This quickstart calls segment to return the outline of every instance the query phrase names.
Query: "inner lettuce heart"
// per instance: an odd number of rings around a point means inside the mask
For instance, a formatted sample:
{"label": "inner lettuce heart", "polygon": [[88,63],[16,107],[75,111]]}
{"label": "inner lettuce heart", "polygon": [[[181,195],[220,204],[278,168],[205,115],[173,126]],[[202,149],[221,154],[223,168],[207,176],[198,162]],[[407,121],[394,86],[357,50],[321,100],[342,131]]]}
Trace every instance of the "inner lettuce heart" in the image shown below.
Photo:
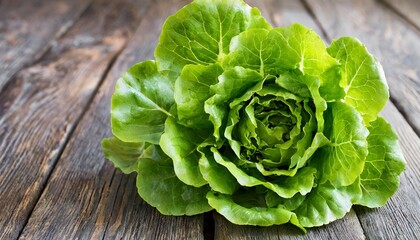
{"label": "inner lettuce heart", "polygon": [[113,137],[102,141],[104,155],[126,174],[136,172],[138,193],[148,203],[166,215],[195,215],[214,209],[234,224],[268,226],[290,222],[302,229],[322,225],[343,217],[354,204],[370,207],[381,207],[395,193],[399,185],[399,177],[405,165],[396,134],[386,120],[378,116],[389,98],[388,88],[381,65],[356,38],[346,37],[334,40],[328,48],[314,31],[299,24],[274,29],[260,14],[259,10],[249,6],[241,0],[195,0],[167,19],[163,27],[155,53],[155,60],[148,60],[135,64],[118,80],[111,102],[111,122]]}

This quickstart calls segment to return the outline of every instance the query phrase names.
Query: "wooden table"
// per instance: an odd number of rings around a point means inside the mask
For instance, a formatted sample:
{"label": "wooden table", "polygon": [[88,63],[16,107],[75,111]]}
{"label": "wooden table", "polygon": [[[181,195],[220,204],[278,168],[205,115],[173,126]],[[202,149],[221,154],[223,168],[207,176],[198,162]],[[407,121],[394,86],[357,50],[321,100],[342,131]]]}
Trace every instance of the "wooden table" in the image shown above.
{"label": "wooden table", "polygon": [[384,208],[375,209],[354,207],[346,217],[327,226],[312,229],[305,235],[290,225],[277,226],[268,228],[235,226],[214,212],[192,217],[165,217],[142,201],[136,192],[134,175],[124,175],[103,157],[99,140],[111,135],[109,124],[109,104],[116,80],[128,67],[136,62],[152,58],[161,27],[166,17],[189,2],[185,0],[31,0],[0,0],[0,239],[97,239],[101,238],[152,239],[316,239],[420,239],[420,0],[383,1],[365,0],[344,1],[326,0],[285,1],[281,0],[247,0],[249,4],[260,7],[262,14],[278,27],[298,21],[314,29],[328,41],[346,34],[357,37],[382,61],[390,88],[391,100],[382,113],[397,131],[408,165],[401,177],[401,187]]}

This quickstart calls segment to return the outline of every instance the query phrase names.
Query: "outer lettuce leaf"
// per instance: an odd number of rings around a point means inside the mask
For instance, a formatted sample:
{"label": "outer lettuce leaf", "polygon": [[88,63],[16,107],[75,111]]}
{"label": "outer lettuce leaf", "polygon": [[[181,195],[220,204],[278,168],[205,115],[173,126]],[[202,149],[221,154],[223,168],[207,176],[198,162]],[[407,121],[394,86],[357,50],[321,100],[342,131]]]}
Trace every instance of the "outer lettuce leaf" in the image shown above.
{"label": "outer lettuce leaf", "polygon": [[210,87],[218,82],[217,78],[223,73],[223,69],[217,64],[213,65],[206,66],[200,65],[188,65],[184,67],[180,77],[176,80],[174,96],[177,107],[178,118],[181,124],[195,128],[211,128],[212,125],[209,119],[209,115],[204,112],[204,102],[213,95]]}
{"label": "outer lettuce leaf", "polygon": [[340,86],[341,76],[341,67],[342,66],[338,65],[329,69],[324,72],[319,76],[320,84],[319,91],[321,96],[328,102],[340,100],[344,98],[345,94],[344,89]]}
{"label": "outer lettuce leaf", "polygon": [[282,74],[281,70],[299,69],[303,74],[318,75],[337,64],[335,59],[328,55],[325,44],[315,32],[299,24],[293,24],[287,27],[273,29],[268,35],[267,46],[271,46],[273,48],[266,48],[263,52],[263,57],[270,60],[266,62],[265,67],[270,74]]}
{"label": "outer lettuce leaf", "polygon": [[356,108],[358,112],[362,115],[365,125],[374,120],[375,120],[378,114],[384,107],[389,97],[388,87],[386,82],[384,73],[381,65],[367,50],[363,44],[356,39],[349,37],[344,37],[334,41],[328,49],[329,54],[341,62],[341,73],[342,77],[339,85],[344,89],[345,93],[344,101],[348,104]]}
{"label": "outer lettuce leaf", "polygon": [[167,19],[164,25],[160,36],[159,43],[155,51],[155,56],[160,69],[168,69],[177,72],[181,72],[183,66],[190,64],[197,64],[206,65],[222,61],[224,56],[228,53],[230,43],[232,38],[245,30],[255,28],[263,28],[270,29],[271,27],[261,15],[258,9],[250,7],[241,0],[195,0]]}
{"label": "outer lettuce leaf", "polygon": [[164,123],[167,117],[171,116],[170,109],[174,103],[173,90],[174,78],[173,73],[167,71],[163,72],[158,72],[155,62],[150,60],[136,64],[130,68],[116,84],[116,88],[111,101],[111,119],[112,131],[115,136],[125,142],[149,142],[153,144],[158,144],[161,135],[164,129]]}
{"label": "outer lettuce leaf", "polygon": [[197,148],[209,135],[208,131],[205,130],[201,131],[196,131],[178,124],[174,118],[167,118],[165,125],[165,132],[161,138],[160,145],[162,149],[173,161],[174,169],[177,176],[180,180],[186,184],[197,187],[200,187],[208,183],[203,178],[200,172],[199,165],[199,160],[201,156],[197,149]]}
{"label": "outer lettuce leaf", "polygon": [[212,190],[225,194],[232,194],[240,186],[235,177],[223,166],[217,163],[214,158],[213,153],[206,148],[200,150],[202,155],[199,161],[199,167],[204,179],[208,182]]}
{"label": "outer lettuce leaf", "polygon": [[137,172],[137,184],[139,195],[147,202],[158,209],[162,214],[173,215],[193,215],[209,211],[212,209],[207,202],[206,195],[209,190],[207,186],[199,188],[189,186],[180,181],[174,172],[172,160],[166,155],[162,151],[158,146],[147,143],[126,143],[114,137],[102,141],[105,156],[113,162],[115,166],[127,174],[133,172]]}
{"label": "outer lettuce leaf", "polygon": [[124,142],[115,137],[111,138],[103,139],[102,142],[102,147],[105,157],[111,161],[115,166],[115,167],[120,169],[123,173],[128,174],[133,172],[137,172],[138,168],[138,158],[148,158],[152,157],[152,153],[153,145],[144,142],[136,143],[130,143]]}
{"label": "outer lettuce leaf", "polygon": [[208,204],[205,196],[210,189],[206,186],[198,188],[187,185],[180,181],[176,175],[173,168],[171,159],[162,152],[159,147],[155,147],[155,153],[153,158],[145,158],[139,159],[137,182],[138,193],[146,202],[155,207],[163,214],[170,215],[194,215],[209,211],[212,209]]}
{"label": "outer lettuce leaf", "polygon": [[338,102],[329,104],[329,109],[324,116],[326,120],[326,136],[330,139],[330,143],[320,149],[314,156],[310,164],[315,166],[320,176],[320,182],[324,183],[328,180],[334,187],[347,186],[353,183],[360,175],[363,170],[364,165],[367,154],[367,143],[366,139],[369,133],[367,129],[362,123],[361,118],[355,109],[344,103]]}
{"label": "outer lettuce leaf", "polygon": [[266,29],[250,29],[238,35],[233,38],[230,44],[230,52],[223,61],[224,65],[229,67],[240,66],[258,71],[262,75],[264,75],[264,63],[269,60],[265,58],[268,56],[262,56],[264,48],[271,47],[267,45],[267,36],[270,31]]}
{"label": "outer lettuce leaf", "polygon": [[359,197],[359,193],[357,188],[347,187],[336,188],[328,184],[326,185],[321,185],[313,189],[313,191],[307,195],[305,199],[295,211],[299,221],[303,227],[309,227],[320,226],[331,222],[337,219],[343,218],[346,213],[350,211],[353,200]]}
{"label": "outer lettuce leaf", "polygon": [[214,209],[225,217],[233,223],[240,225],[246,225],[269,226],[277,224],[283,224],[289,222],[299,227],[305,232],[294,213],[283,208],[282,206],[270,208],[254,207],[248,208],[240,205],[236,203],[232,200],[230,196],[221,194],[217,195],[210,192],[207,195],[209,203]]}
{"label": "outer lettuce leaf", "polygon": [[296,194],[296,195],[291,198],[282,198],[270,190],[266,195],[265,197],[266,203],[268,207],[274,207],[279,205],[283,205],[287,210],[293,211],[297,209],[302,203],[305,199],[307,195]]}
{"label": "outer lettuce leaf", "polygon": [[405,163],[402,153],[397,141],[397,136],[389,124],[383,118],[379,117],[373,122],[369,128],[370,133],[367,139],[369,145],[368,149],[369,153],[366,159],[365,167],[360,177],[360,184],[362,191],[362,197],[354,203],[374,208],[373,207],[385,206],[386,202],[396,191],[399,185],[399,176],[404,169]]}
{"label": "outer lettuce leaf", "polygon": [[319,75],[330,68],[338,64],[337,60],[331,57],[326,50],[326,46],[317,33],[299,24],[293,24],[287,27],[275,28],[269,31],[264,29],[251,29],[240,34],[232,40],[230,47],[230,53],[226,58],[224,63],[228,66],[241,66],[259,71],[262,75],[263,73],[275,75],[284,73],[284,71],[297,69],[302,73],[312,75]]}

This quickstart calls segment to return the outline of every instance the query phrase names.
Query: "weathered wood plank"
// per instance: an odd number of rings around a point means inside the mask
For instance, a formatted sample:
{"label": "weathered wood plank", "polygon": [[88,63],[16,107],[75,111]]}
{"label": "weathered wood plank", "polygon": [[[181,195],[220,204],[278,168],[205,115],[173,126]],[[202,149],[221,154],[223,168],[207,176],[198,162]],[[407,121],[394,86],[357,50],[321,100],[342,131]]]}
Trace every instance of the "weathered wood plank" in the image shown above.
{"label": "weathered wood plank", "polygon": [[[403,88],[400,96],[393,96],[399,103],[400,99],[407,97],[403,104],[411,100],[418,105],[418,98],[413,98],[413,92],[418,95],[417,89],[411,89],[411,92],[404,92],[414,84],[419,85],[415,64],[417,63],[415,53],[408,48],[408,43],[413,42],[416,36],[412,31],[409,35],[408,28],[398,29],[390,29],[393,21],[398,22],[390,12],[370,1],[337,2],[330,0],[316,1],[308,0],[309,5],[326,30],[328,35],[334,37],[341,35],[355,35],[363,41],[367,40],[365,45],[375,54],[381,52],[380,59],[383,63],[385,71],[389,73],[387,78],[390,85],[391,95],[395,88]],[[355,208],[367,237],[373,239],[416,239],[420,234],[420,184],[418,180],[420,176],[420,139],[392,103],[388,103],[381,114],[388,120],[397,132],[407,164],[406,170],[401,177],[401,186],[397,193],[393,196],[385,207],[372,210],[360,207]],[[383,42],[388,42],[392,40],[390,35],[387,39],[380,40],[378,36],[382,33],[381,29],[387,29],[391,35],[397,39],[387,50]],[[401,49],[402,51],[391,56],[391,49]],[[415,77],[408,83],[407,74],[411,74]],[[412,66],[412,71],[401,65]],[[404,35],[400,35],[404,29],[407,31]],[[411,117],[418,115],[418,113],[413,113]],[[398,63],[394,67],[393,63]],[[387,59],[391,57],[396,59]]]}
{"label": "weathered wood plank", "polygon": [[324,0],[320,1],[314,0],[306,0],[325,30],[331,38],[337,38],[343,36],[353,36],[360,39],[374,55],[376,55],[382,64],[390,87],[391,97],[399,110],[404,114],[407,120],[414,129],[420,136],[420,74],[418,66],[420,59],[420,33],[410,25],[405,22],[393,12],[373,0],[338,1]]}
{"label": "weathered wood plank", "polygon": [[153,52],[163,23],[167,16],[185,5],[189,1],[167,0],[154,1],[129,44],[117,60],[100,89],[89,109],[75,131],[52,174],[50,179],[23,232],[22,238],[82,239],[97,238],[121,239],[203,239],[203,216],[189,217],[167,217],[162,215],[141,200],[136,191],[134,175],[123,175],[119,170],[115,170],[112,164],[103,157],[100,142],[102,138],[111,136],[109,122],[110,97],[114,90],[115,82],[126,69],[137,61],[153,58]]}
{"label": "weathered wood plank", "polygon": [[43,55],[48,48],[50,42],[57,36],[63,33],[67,30],[86,8],[90,4],[91,0],[61,0],[57,1],[39,0],[28,1],[24,0],[10,0],[1,2],[0,16],[0,92],[6,83],[23,67],[33,63]]}
{"label": "weathered wood plank", "polygon": [[410,22],[415,25],[419,30],[420,28],[420,1],[416,0],[380,0],[395,10]]}
{"label": "weathered wood plank", "polygon": [[[352,209],[345,217],[330,224],[319,228],[308,229],[308,233],[305,235],[296,227],[289,225],[274,226],[265,228],[258,227],[240,226],[232,224],[216,213],[214,217],[215,219],[215,239],[304,239],[364,239],[365,237],[362,228],[355,212]],[[261,1],[256,0],[246,1],[251,5],[259,8],[264,16],[270,20],[273,26],[284,26],[296,22],[302,23],[309,27],[313,28],[318,34],[322,35],[321,30],[308,13],[300,1],[271,0]]]}
{"label": "weathered wood plank", "polygon": [[296,1],[278,0],[280,1],[272,0],[266,0],[262,1],[254,0],[246,0],[247,3],[252,6],[260,9],[261,13],[266,19],[270,21],[273,26],[281,27],[289,25],[293,23],[298,22],[312,29],[321,35],[322,31],[311,16],[307,12],[300,1]]}
{"label": "weathered wood plank", "polygon": [[52,48],[38,64],[22,70],[13,81],[8,84],[0,96],[0,235],[0,239],[12,239],[17,237],[24,226],[44,187],[50,173],[84,110],[89,103],[110,64],[120,52],[136,28],[142,14],[145,10],[147,1],[128,0],[117,2],[109,0],[98,0],[84,14],[71,30],[53,44]]}

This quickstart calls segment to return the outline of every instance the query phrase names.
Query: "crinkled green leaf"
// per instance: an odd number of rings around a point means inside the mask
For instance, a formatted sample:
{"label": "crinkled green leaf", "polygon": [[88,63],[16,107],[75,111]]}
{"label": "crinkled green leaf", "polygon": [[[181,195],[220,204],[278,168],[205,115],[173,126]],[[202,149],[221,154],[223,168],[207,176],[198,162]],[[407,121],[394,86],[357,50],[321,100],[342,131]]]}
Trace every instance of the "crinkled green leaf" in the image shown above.
{"label": "crinkled green leaf", "polygon": [[277,77],[275,82],[280,86],[285,89],[301,97],[305,97],[307,98],[311,97],[311,94],[306,83],[302,79],[303,75],[295,74],[293,74],[289,72],[285,72],[284,74],[279,74],[279,77]]}
{"label": "crinkled green leaf", "polygon": [[271,191],[268,191],[265,197],[265,200],[268,207],[275,207],[279,205],[285,206],[283,207],[287,209],[287,210],[292,211],[296,210],[302,203],[305,199],[306,195],[297,194],[295,195],[291,198],[283,198],[279,196],[275,193]]}
{"label": "crinkled green leaf", "polygon": [[162,152],[159,147],[155,147],[155,153],[153,158],[143,158],[139,159],[138,166],[137,186],[139,195],[148,203],[152,206],[156,207],[162,214],[169,215],[194,215],[209,211],[213,208],[208,205],[206,198],[206,194],[210,189],[206,186],[198,188],[187,185],[180,181],[175,174],[171,159]]}
{"label": "crinkled green leaf", "polygon": [[[302,195],[306,195],[313,188],[314,184],[316,169],[309,167],[305,167],[300,169],[299,170],[293,177],[289,177],[287,176],[281,177],[276,180],[273,180],[273,183],[275,183],[289,190],[293,195],[293,197],[296,193],[296,191]],[[289,196],[286,198],[290,198]]]}
{"label": "crinkled green leaf", "polygon": [[233,151],[237,156],[239,158],[241,158],[241,148],[251,149],[255,150],[255,146],[251,139],[255,140],[259,145],[259,139],[257,135],[256,128],[256,121],[253,115],[253,111],[252,104],[255,99],[253,99],[249,105],[245,107],[242,105],[237,105],[231,108],[230,112],[229,112],[227,125],[224,134],[225,137],[228,141]]}
{"label": "crinkled green leaf", "polygon": [[206,65],[222,61],[223,57],[228,53],[230,43],[232,38],[245,30],[255,28],[264,28],[269,29],[271,27],[261,15],[258,9],[250,7],[241,0],[233,0],[229,1],[221,0],[195,0],[167,19],[164,25],[160,36],[159,43],[155,51],[155,56],[160,69],[169,69],[177,72],[181,72],[183,66],[190,64],[197,64]]}
{"label": "crinkled green leaf", "polygon": [[347,186],[353,183],[362,172],[367,154],[367,143],[366,139],[369,133],[367,129],[362,123],[361,117],[354,108],[344,103],[338,102],[328,104],[329,109],[324,115],[326,120],[325,125],[326,136],[330,139],[330,143],[319,149],[312,159],[311,164],[316,167],[320,175],[320,182],[323,183],[329,181],[334,187]]}
{"label": "crinkled green leaf", "polygon": [[183,125],[195,128],[210,128],[212,125],[209,119],[209,115],[204,111],[204,102],[213,95],[209,88],[218,82],[217,78],[222,74],[223,70],[219,65],[215,64],[207,66],[199,65],[188,65],[184,67],[179,77],[175,83],[175,90],[174,95],[177,106],[178,119]]}
{"label": "crinkled green leaf", "polygon": [[179,179],[186,184],[197,187],[207,184],[200,172],[199,165],[199,160],[201,156],[197,149],[198,145],[202,143],[207,138],[209,134],[206,130],[200,131],[185,127],[177,123],[175,119],[171,118],[167,118],[165,125],[165,132],[161,138],[160,145],[163,151],[173,160],[174,170]]}
{"label": "crinkled green leaf", "polygon": [[211,86],[211,89],[215,94],[205,102],[205,110],[209,115],[214,127],[214,135],[217,140],[220,136],[220,129],[225,120],[227,113],[228,109],[228,103],[234,99],[242,96],[249,92],[252,88],[252,87],[263,83],[263,77],[257,72],[253,70],[247,69],[240,67],[235,67],[235,68],[227,70],[219,77],[219,82],[216,84]]}
{"label": "crinkled green leaf", "polygon": [[118,81],[111,102],[111,119],[112,131],[115,136],[125,142],[149,142],[153,144],[158,144],[161,135],[164,129],[164,123],[167,117],[171,115],[169,111],[174,102],[173,89],[174,78],[173,73],[167,71],[163,72],[158,72],[156,65],[154,61],[145,61],[132,66]]}
{"label": "crinkled green leaf", "polygon": [[306,197],[304,201],[300,205],[294,212],[295,212],[299,221],[303,227],[312,227],[324,225],[338,219],[343,218],[346,213],[350,211],[352,204],[352,200],[358,197],[358,194],[351,189],[347,189],[346,187],[336,188],[330,185],[320,185],[312,190]]}
{"label": "crinkled green leaf", "polygon": [[296,143],[296,152],[290,159],[290,167],[294,167],[299,164],[298,163],[307,161],[311,155],[307,155],[307,151],[311,146],[314,139],[314,135],[313,134],[316,130],[316,122],[314,114],[308,102],[305,101],[303,105],[305,110],[308,114],[310,118],[306,121],[305,125],[302,130],[302,134],[303,134],[302,138]]}
{"label": "crinkled green leaf", "polygon": [[364,45],[355,38],[348,37],[344,37],[334,41],[328,49],[329,54],[340,61],[341,65],[341,74],[342,78],[339,85],[344,88],[345,94],[344,101],[348,104],[356,108],[358,112],[362,115],[365,125],[374,120],[375,120],[378,114],[384,107],[389,97],[388,87],[382,67],[378,61],[367,50]]}
{"label": "crinkled green leaf", "polygon": [[375,121],[371,122],[371,126],[368,128],[370,132],[367,139],[368,143],[368,153],[364,169],[360,177],[360,183],[362,191],[362,197],[354,203],[370,207],[377,207],[384,206],[386,202],[396,191],[399,185],[399,176],[404,169],[405,165],[405,161],[400,148],[398,144],[398,140],[397,136],[389,124],[383,118],[379,117]]}
{"label": "crinkled green leaf", "polygon": [[306,149],[305,150],[302,155],[293,155],[296,156],[296,161],[293,165],[292,164],[290,169],[274,169],[266,170],[266,164],[267,160],[264,160],[258,163],[254,163],[255,167],[264,175],[272,175],[274,174],[280,176],[284,175],[285,176],[293,176],[297,173],[298,169],[302,168],[306,163],[314,154],[319,148],[324,146],[329,143],[329,140],[321,133],[316,133],[314,137],[310,146]]}
{"label": "crinkled green leaf", "polygon": [[276,28],[269,31],[265,29],[252,29],[244,32],[232,39],[230,47],[230,53],[226,58],[224,63],[228,66],[241,66],[259,71],[262,74],[272,74],[274,75],[283,73],[284,71],[297,69],[302,73],[312,75],[319,75],[333,66],[337,65],[337,61],[328,54],[325,44],[321,39],[318,34],[302,25],[298,24],[292,24],[291,26],[280,28]]}
{"label": "crinkled green leaf", "polygon": [[299,69],[302,74],[319,75],[328,69],[336,65],[338,61],[331,57],[326,50],[326,46],[318,34],[302,25],[298,24],[293,24],[287,27],[275,28],[269,32],[266,46],[262,51],[263,60],[265,60],[264,67],[268,73],[275,75],[276,74],[280,74],[285,70]]}
{"label": "crinkled green leaf", "polygon": [[233,67],[240,65],[240,66],[258,71],[262,75],[264,75],[264,63],[267,59],[263,59],[268,56],[262,56],[262,52],[264,48],[271,47],[267,45],[267,36],[270,30],[264,29],[250,29],[240,34],[233,38],[230,44],[230,54],[228,54],[224,60],[224,65]]}
{"label": "crinkled green leaf", "polygon": [[344,89],[340,86],[341,76],[341,67],[342,66],[338,65],[329,69],[324,72],[319,76],[320,84],[319,90],[320,94],[325,100],[329,102],[331,101],[335,101],[343,99],[345,97],[345,93]]}
{"label": "crinkled green leaf", "polygon": [[325,110],[327,109],[327,104],[325,100],[321,95],[319,91],[320,89],[320,80],[316,77],[308,76],[303,78],[302,79],[302,80],[307,86],[311,94],[311,98],[314,104],[316,109],[315,111],[315,115],[317,123],[317,131],[319,132],[323,132],[324,130],[324,124],[325,120],[323,115]]}
{"label": "crinkled green leaf", "polygon": [[203,178],[207,181],[210,186],[212,190],[225,194],[232,194],[239,186],[239,185],[235,177],[223,166],[217,163],[214,158],[213,153],[207,148],[203,148],[205,149],[199,150],[202,154],[202,155],[199,161],[199,165]]}
{"label": "crinkled green leaf", "polygon": [[230,196],[221,194],[216,195],[210,192],[207,195],[209,204],[218,212],[226,218],[233,223],[240,225],[268,226],[282,224],[289,222],[295,225],[305,231],[305,229],[301,227],[301,225],[293,212],[287,210],[280,206],[271,208],[254,207],[248,208],[240,205],[236,203],[232,200]]}
{"label": "crinkled green leaf", "polygon": [[299,192],[304,195],[309,192],[313,185],[314,181],[314,176],[315,170],[312,168],[307,168],[306,170],[302,170],[302,174],[297,174],[293,177],[284,177],[279,179],[277,183],[267,181],[263,181],[253,176],[248,174],[237,166],[234,162],[230,161],[220,154],[217,149],[213,148],[211,149],[214,154],[214,158],[217,163],[223,166],[228,169],[231,174],[236,178],[240,185],[248,187],[263,186],[275,192],[280,196],[285,198],[289,198]]}

